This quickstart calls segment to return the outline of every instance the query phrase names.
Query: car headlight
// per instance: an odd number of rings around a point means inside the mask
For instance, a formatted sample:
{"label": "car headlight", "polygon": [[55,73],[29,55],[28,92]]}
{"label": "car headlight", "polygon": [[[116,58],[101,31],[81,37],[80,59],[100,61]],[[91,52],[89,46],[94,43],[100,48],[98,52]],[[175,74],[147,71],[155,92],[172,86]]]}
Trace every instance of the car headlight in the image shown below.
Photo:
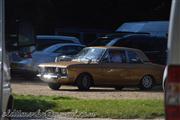
{"label": "car headlight", "polygon": [[66,76],[67,74],[67,69],[65,68],[61,68],[61,74],[62,76]]}

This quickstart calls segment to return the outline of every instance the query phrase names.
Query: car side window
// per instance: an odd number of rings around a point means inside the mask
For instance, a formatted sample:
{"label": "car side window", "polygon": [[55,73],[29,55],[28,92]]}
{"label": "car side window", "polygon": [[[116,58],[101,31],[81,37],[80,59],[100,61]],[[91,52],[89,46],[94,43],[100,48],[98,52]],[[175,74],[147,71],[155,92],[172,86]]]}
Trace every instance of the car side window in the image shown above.
{"label": "car side window", "polygon": [[121,50],[109,50],[109,55],[110,63],[125,63],[126,62],[126,58],[125,51]]}
{"label": "car side window", "polygon": [[64,46],[62,47],[61,47],[55,50],[54,53],[60,53],[65,54],[66,52],[69,48],[68,46]]}
{"label": "car side window", "polygon": [[136,52],[130,51],[126,52],[128,53],[128,59],[129,63],[142,63],[142,62],[139,56]]}

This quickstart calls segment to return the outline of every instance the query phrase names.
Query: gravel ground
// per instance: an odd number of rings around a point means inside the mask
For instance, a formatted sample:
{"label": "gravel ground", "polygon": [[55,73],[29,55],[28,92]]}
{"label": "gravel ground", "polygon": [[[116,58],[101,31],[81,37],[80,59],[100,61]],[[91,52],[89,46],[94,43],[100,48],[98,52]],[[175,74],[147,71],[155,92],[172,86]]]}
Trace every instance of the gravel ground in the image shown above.
{"label": "gravel ground", "polygon": [[23,95],[57,95],[75,97],[85,99],[163,99],[164,95],[163,96],[163,91],[159,88],[154,89],[150,91],[141,91],[137,88],[125,88],[121,91],[117,91],[113,89],[115,88],[92,88],[88,91],[86,92],[78,91],[77,87],[69,86],[63,86],[59,89],[61,90],[56,91],[49,89],[49,88],[46,83],[45,83],[38,81],[20,81],[22,80],[14,81],[13,79],[12,84],[13,93]]}

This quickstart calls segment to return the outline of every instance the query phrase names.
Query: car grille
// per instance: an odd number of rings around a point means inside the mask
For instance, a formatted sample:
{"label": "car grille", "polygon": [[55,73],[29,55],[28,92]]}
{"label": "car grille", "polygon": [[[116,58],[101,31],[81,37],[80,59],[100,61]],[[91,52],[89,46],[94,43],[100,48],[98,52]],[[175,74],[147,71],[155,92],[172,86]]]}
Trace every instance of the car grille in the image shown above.
{"label": "car grille", "polygon": [[41,68],[40,71],[40,73],[44,74],[45,73],[53,73],[58,74],[64,76],[68,75],[63,73],[61,68],[53,67],[44,67],[46,68]]}
{"label": "car grille", "polygon": [[57,68],[54,67],[47,67],[46,69],[45,67],[45,72],[51,73],[55,73],[55,69]]}
{"label": "car grille", "polygon": [[45,67],[47,68],[42,68],[41,71],[41,73],[59,73],[60,69],[61,68],[51,67]]}

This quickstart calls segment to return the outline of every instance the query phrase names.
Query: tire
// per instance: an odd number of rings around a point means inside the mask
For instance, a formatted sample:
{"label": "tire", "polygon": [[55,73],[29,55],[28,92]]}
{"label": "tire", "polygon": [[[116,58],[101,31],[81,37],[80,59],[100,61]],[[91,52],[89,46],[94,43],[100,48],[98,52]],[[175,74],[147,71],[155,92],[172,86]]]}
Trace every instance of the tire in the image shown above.
{"label": "tire", "polygon": [[79,90],[85,91],[89,90],[92,84],[91,85],[92,81],[92,77],[90,75],[86,74],[84,74],[80,75],[77,79],[76,84],[77,82],[77,86]]}
{"label": "tire", "polygon": [[143,90],[148,90],[152,89],[152,88],[154,85],[154,81],[153,77],[149,75],[145,75],[141,80],[140,85],[140,89]]}
{"label": "tire", "polygon": [[8,101],[7,107],[6,108],[6,112],[7,116],[4,116],[3,114],[2,120],[11,120],[11,117],[13,116],[9,116],[9,113],[13,112],[14,100],[13,96],[11,95],[10,94]]}
{"label": "tire", "polygon": [[114,87],[116,88],[114,89],[119,91],[123,89],[123,87],[121,86],[117,86],[119,87]]}
{"label": "tire", "polygon": [[12,95],[10,95],[8,102],[8,103],[6,111],[7,113],[10,109],[10,111],[13,111],[14,101],[14,99]]}
{"label": "tire", "polygon": [[49,88],[51,88],[53,90],[59,90],[59,89],[61,86],[61,84],[59,83],[48,83]]}

